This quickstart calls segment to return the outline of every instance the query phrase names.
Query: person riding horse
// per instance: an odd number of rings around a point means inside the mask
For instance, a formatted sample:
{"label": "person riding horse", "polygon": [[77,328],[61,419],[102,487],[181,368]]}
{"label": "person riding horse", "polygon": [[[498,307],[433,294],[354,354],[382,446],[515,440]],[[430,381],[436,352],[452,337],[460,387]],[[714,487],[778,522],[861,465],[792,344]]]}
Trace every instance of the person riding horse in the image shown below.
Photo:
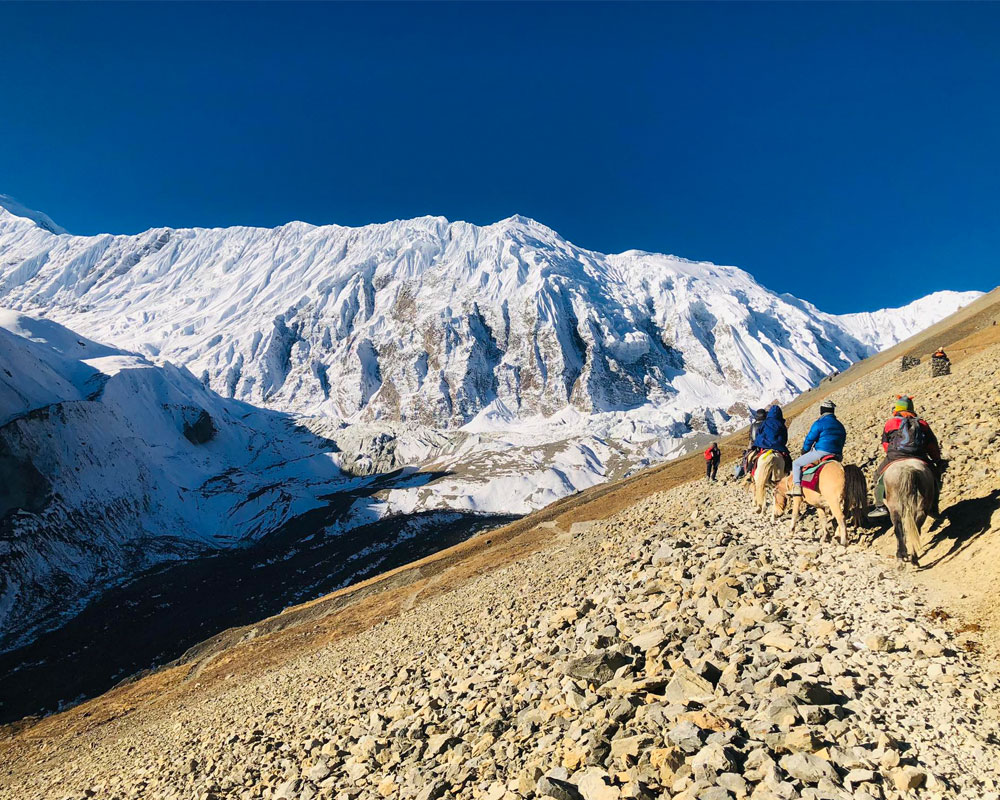
{"label": "person riding horse", "polygon": [[764,421],[767,413],[765,409],[761,408],[756,410],[753,421],[751,423],[749,431],[749,447],[754,447],[757,436]]}
{"label": "person riding horse", "polygon": [[[916,415],[912,397],[901,395],[896,398],[893,408],[893,416],[888,419],[883,429],[881,442],[885,454],[885,459],[876,471],[876,476],[881,477],[890,463],[901,459],[914,458],[923,460],[933,471],[939,489],[944,465],[942,460],[940,448],[937,438],[926,421]],[[870,512],[869,517],[887,517],[889,512],[883,501]],[[938,515],[938,501],[936,495],[930,512],[934,516]]]}
{"label": "person riding horse", "polygon": [[753,465],[759,453],[755,443],[757,436],[766,417],[766,409],[757,409],[755,413],[749,429],[749,440],[747,449],[744,452],[740,470],[737,476],[748,475],[752,471]]}
{"label": "person riding horse", "polygon": [[754,445],[760,454],[766,450],[772,450],[781,454],[789,461],[789,455],[787,445],[788,433],[781,409],[776,403],[769,408],[754,441]]}
{"label": "person riding horse", "polygon": [[820,406],[820,416],[813,424],[804,440],[802,454],[792,462],[792,479],[793,485],[789,493],[791,497],[802,496],[802,469],[829,456],[841,459],[846,438],[846,430],[842,423],[835,417],[835,403],[831,400],[825,400]]}

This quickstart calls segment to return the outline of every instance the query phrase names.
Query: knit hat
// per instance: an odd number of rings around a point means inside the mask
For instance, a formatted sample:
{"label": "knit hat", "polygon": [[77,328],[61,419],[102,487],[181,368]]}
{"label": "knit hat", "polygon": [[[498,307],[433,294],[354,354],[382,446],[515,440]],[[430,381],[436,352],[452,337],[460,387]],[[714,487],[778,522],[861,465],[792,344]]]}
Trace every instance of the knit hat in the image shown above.
{"label": "knit hat", "polygon": [[820,404],[819,410],[821,414],[830,413],[835,413],[836,404],[831,400],[825,400]]}
{"label": "knit hat", "polygon": [[914,413],[913,397],[903,395],[899,395],[894,403],[893,412],[894,414],[904,412]]}
{"label": "knit hat", "polygon": [[763,421],[766,417],[766,409],[757,409],[755,413],[755,420]]}

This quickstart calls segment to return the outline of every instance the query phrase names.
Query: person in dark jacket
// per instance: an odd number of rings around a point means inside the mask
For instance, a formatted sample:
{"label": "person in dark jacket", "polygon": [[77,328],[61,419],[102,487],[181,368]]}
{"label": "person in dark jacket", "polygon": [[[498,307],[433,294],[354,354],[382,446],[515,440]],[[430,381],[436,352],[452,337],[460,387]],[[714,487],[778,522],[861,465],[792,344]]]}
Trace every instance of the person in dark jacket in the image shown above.
{"label": "person in dark jacket", "polygon": [[802,471],[805,467],[815,463],[828,456],[842,457],[843,449],[846,439],[846,430],[841,422],[835,417],[835,403],[831,400],[825,400],[820,406],[820,417],[814,422],[806,436],[803,445],[803,454],[792,462],[792,474],[793,486],[788,496],[801,496]]}
{"label": "person in dark jacket", "polygon": [[766,417],[766,409],[757,409],[751,422],[749,430],[749,443],[747,449],[743,452],[743,457],[736,476],[738,478],[751,472],[758,451],[755,444],[757,436]]}
{"label": "person in dark jacket", "polygon": [[754,448],[757,435],[766,417],[766,409],[757,409],[755,413],[754,418],[751,423],[749,433],[749,446]]}
{"label": "person in dark jacket", "polygon": [[771,449],[783,453],[787,453],[788,432],[781,409],[778,405],[772,405],[768,410],[754,441],[754,445],[761,450]]}

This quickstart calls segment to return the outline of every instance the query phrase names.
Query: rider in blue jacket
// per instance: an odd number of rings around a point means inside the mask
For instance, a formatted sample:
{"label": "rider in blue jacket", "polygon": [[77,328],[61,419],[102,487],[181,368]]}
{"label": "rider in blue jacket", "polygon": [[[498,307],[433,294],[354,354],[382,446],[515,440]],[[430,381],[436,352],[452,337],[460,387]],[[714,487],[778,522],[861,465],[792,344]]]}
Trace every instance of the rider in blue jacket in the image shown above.
{"label": "rider in blue jacket", "polygon": [[833,401],[827,400],[820,405],[820,417],[814,422],[805,438],[803,445],[803,455],[793,461],[792,470],[793,487],[789,496],[801,496],[801,478],[804,467],[814,463],[829,455],[841,458],[846,438],[846,430],[841,422],[835,417],[835,405]]}
{"label": "rider in blue jacket", "polygon": [[778,405],[772,405],[768,410],[765,419],[760,425],[754,445],[762,451],[769,449],[781,452],[787,452],[788,433],[781,409]]}

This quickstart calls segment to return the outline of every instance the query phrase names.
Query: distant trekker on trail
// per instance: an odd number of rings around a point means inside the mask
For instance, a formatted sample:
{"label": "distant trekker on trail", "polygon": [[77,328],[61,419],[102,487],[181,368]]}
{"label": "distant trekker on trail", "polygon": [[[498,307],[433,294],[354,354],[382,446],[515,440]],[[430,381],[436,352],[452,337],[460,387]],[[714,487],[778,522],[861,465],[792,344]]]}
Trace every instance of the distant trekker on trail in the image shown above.
{"label": "distant trekker on trail", "polygon": [[805,438],[803,445],[803,454],[792,462],[792,479],[793,485],[788,496],[802,496],[802,469],[827,457],[841,458],[846,438],[846,430],[842,423],[835,417],[835,403],[831,400],[825,400],[820,406],[820,417],[814,422]]}
{"label": "distant trekker on trail", "polygon": [[[888,419],[884,427],[881,442],[886,455],[885,459],[876,472],[876,487],[881,482],[881,478],[888,466],[895,461],[903,459],[919,459],[928,464],[933,471],[938,488],[931,510],[933,517],[938,515],[938,498],[943,464],[938,440],[927,422],[916,415],[912,397],[900,394],[893,405],[893,416]],[[885,505],[879,489],[876,488],[876,506],[868,516],[873,517],[886,517],[889,512]]]}
{"label": "distant trekker on trail", "polygon": [[721,452],[717,444],[714,441],[711,446],[705,450],[704,454],[706,461],[706,478],[715,482],[718,468],[721,457]]}

